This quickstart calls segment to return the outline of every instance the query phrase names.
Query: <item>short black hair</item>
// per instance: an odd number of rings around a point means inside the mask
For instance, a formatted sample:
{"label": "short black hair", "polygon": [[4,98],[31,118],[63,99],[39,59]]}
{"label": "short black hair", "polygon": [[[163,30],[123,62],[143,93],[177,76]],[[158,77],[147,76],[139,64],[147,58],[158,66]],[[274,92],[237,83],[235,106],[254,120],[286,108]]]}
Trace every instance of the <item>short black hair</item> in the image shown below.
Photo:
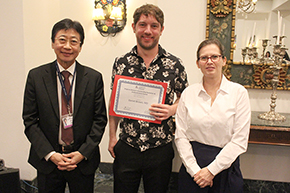
{"label": "short black hair", "polygon": [[73,21],[70,19],[66,18],[56,23],[53,27],[51,35],[51,39],[54,44],[56,34],[61,30],[65,30],[72,29],[76,30],[79,33],[80,37],[80,46],[82,46],[83,45],[85,36],[84,35],[84,30],[81,24],[77,21]]}

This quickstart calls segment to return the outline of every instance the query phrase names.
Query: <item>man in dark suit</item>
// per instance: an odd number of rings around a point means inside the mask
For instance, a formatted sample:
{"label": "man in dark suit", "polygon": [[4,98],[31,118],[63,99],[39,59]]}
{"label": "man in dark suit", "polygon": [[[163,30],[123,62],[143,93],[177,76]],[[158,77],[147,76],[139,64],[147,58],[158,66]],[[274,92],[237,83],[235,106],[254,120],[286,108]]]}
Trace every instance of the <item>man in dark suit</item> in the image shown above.
{"label": "man in dark suit", "polygon": [[[103,135],[107,120],[105,103],[103,89],[103,81],[101,73],[77,63],[76,59],[81,50],[84,40],[84,31],[82,25],[78,22],[69,19],[65,19],[56,23],[53,28],[51,37],[52,45],[57,59],[51,63],[40,66],[31,70],[28,75],[24,96],[23,117],[25,128],[25,133],[31,144],[29,159],[29,163],[37,169],[37,174],[38,188],[40,193],[46,192],[63,193],[67,182],[71,193],[88,192],[93,192],[94,180],[94,174],[99,164],[100,160],[99,144]],[[69,76],[65,79],[65,73]]]}

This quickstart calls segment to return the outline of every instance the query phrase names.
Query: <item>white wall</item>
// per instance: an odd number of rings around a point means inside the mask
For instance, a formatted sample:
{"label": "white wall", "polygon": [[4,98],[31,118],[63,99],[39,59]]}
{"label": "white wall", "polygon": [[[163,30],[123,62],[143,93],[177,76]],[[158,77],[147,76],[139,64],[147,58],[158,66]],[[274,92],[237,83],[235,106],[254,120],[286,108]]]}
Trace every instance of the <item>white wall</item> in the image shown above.
{"label": "white wall", "polygon": [[35,175],[32,175],[32,169],[26,162],[29,144],[23,133],[23,126],[21,116],[24,82],[26,74],[25,72],[24,53],[24,42],[22,12],[22,0],[12,0],[10,1],[1,1],[0,12],[0,16],[2,19],[0,21],[1,31],[0,42],[1,40],[0,53],[1,62],[0,67],[0,88],[1,92],[0,97],[1,104],[0,109],[0,128],[1,132],[0,137],[0,158],[4,159],[6,166],[11,167],[20,168],[21,173],[28,179],[32,179]]}
{"label": "white wall", "polygon": [[[170,52],[182,59],[187,70],[190,84],[199,82],[201,75],[195,64],[196,47],[205,37],[206,1],[195,1],[187,0],[183,2],[183,6],[177,5],[176,1],[160,0],[127,0],[127,14],[128,18],[126,28],[114,37],[104,38],[97,31],[91,18],[94,4],[94,0],[73,0],[67,1],[61,0],[31,0],[27,1],[9,0],[2,3],[0,8],[1,20],[1,42],[0,51],[2,62],[0,66],[1,111],[0,126],[1,131],[0,140],[0,158],[4,159],[8,167],[20,168],[21,178],[31,180],[36,176],[36,172],[27,162],[29,144],[23,132],[24,128],[21,117],[23,93],[27,72],[32,68],[56,59],[51,46],[50,37],[51,29],[54,23],[66,17],[80,21],[85,29],[85,42],[78,58],[79,62],[99,70],[103,75],[105,83],[105,95],[107,103],[110,95],[110,78],[112,65],[115,57],[128,52],[135,44],[135,37],[131,29],[132,15],[135,9],[146,2],[156,4],[161,7],[165,14],[165,29],[160,41],[162,46]],[[290,153],[290,147],[285,147],[250,145],[248,152],[242,156],[242,168],[244,175],[247,179],[258,179],[282,181],[290,181],[289,157]],[[251,100],[252,110],[269,111],[270,91],[260,90],[249,90]],[[278,92],[277,111],[282,112],[289,112],[289,91]],[[108,126],[101,143],[101,162],[113,162],[107,150],[108,140]],[[174,170],[178,170],[180,160],[176,158]],[[12,76],[12,72],[17,74]],[[13,139],[12,135],[17,135]],[[270,160],[265,160],[265,156]],[[278,166],[274,167],[272,163]]]}

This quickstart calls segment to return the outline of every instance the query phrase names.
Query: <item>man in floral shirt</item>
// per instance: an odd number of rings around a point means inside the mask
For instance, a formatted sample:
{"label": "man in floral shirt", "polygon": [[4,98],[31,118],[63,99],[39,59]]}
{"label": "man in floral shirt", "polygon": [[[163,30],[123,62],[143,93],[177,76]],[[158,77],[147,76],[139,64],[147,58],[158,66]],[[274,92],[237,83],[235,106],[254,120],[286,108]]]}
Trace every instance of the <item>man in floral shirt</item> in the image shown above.
{"label": "man in floral shirt", "polygon": [[[111,89],[116,75],[121,75],[168,83],[166,95],[165,104],[152,104],[149,109],[151,114],[157,120],[162,121],[161,124],[151,123],[145,121],[109,116],[110,138],[108,150],[115,159],[113,167],[114,173],[114,192],[127,193],[137,193],[142,176],[143,179],[145,192],[166,193],[170,177],[172,166],[172,160],[174,156],[174,152],[172,146],[173,134],[175,126],[172,116],[175,114],[181,92],[188,86],[187,77],[184,67],[181,63],[181,60],[164,50],[159,44],[159,39],[164,29],[164,16],[162,11],[156,5],[146,4],[136,10],[133,17],[134,21],[132,27],[137,39],[137,45],[128,53],[121,57],[116,58],[113,67]],[[120,135],[118,142],[116,134],[118,123],[120,128]],[[174,92],[177,96],[174,102]]]}

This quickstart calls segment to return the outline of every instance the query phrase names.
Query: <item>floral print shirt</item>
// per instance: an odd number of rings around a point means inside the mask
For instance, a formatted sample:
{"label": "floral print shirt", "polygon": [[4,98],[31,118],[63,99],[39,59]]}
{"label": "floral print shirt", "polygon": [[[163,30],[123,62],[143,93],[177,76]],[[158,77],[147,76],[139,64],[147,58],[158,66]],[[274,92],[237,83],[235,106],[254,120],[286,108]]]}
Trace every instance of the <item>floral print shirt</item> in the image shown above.
{"label": "floral print shirt", "polygon": [[[179,94],[188,86],[187,75],[181,60],[166,51],[159,44],[159,51],[157,55],[151,63],[147,70],[143,60],[137,53],[137,45],[129,52],[123,56],[116,58],[113,66],[111,88],[112,90],[113,86],[115,75],[120,75],[157,81],[168,83],[165,104],[173,105],[174,99],[174,93]],[[119,138],[131,146],[138,149],[142,152],[146,150],[167,144],[171,142],[173,138],[173,133],[175,129],[175,124],[172,117],[165,120],[160,124],[153,123],[140,120],[136,120],[125,118],[121,119],[120,124],[120,134]]]}

